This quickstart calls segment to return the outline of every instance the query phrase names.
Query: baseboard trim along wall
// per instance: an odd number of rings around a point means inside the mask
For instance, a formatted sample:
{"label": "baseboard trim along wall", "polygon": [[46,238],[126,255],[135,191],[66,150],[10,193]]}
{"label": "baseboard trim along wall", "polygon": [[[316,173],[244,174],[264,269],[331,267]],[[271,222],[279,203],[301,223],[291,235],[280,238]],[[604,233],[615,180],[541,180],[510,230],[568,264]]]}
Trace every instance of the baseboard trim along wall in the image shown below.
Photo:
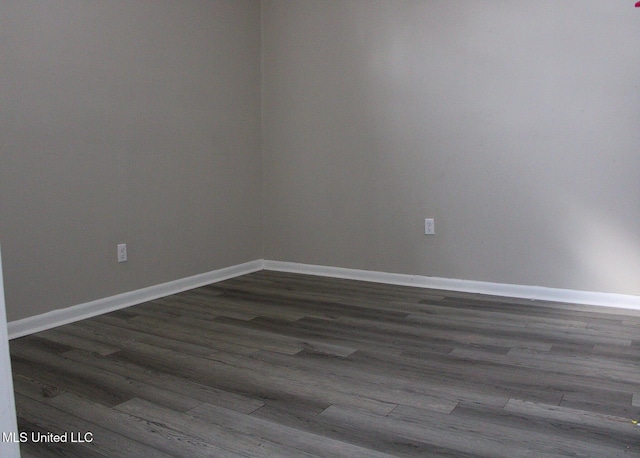
{"label": "baseboard trim along wall", "polygon": [[534,286],[495,283],[487,282],[401,274],[333,267],[265,260],[263,269],[284,272],[305,274],[399,285],[500,296],[542,301],[547,301],[620,308],[636,310],[640,310],[640,296],[611,293],[584,291]]}
{"label": "baseboard trim along wall", "polygon": [[13,339],[73,322],[99,315],[170,295],[262,270],[264,265],[262,260],[257,260],[168,282],[69,307],[22,319],[9,322],[7,326],[9,339]]}
{"label": "baseboard trim along wall", "polygon": [[391,273],[267,260],[256,260],[245,263],[141,289],[37,315],[8,323],[8,336],[12,339],[41,331],[163,297],[261,270],[267,270],[373,282],[388,284],[483,294],[505,297],[523,298],[530,300],[560,302],[640,310],[640,296],[598,292],[594,292],[532,286],[507,284]]}

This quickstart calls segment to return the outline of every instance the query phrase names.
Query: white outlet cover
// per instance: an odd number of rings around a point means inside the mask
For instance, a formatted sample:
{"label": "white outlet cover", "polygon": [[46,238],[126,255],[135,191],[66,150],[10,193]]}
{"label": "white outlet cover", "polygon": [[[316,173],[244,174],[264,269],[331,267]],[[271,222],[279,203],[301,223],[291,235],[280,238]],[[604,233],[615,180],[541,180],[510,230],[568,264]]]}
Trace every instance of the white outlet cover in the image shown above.
{"label": "white outlet cover", "polygon": [[126,262],[127,260],[127,248],[126,244],[118,244],[117,247],[117,258],[118,262]]}
{"label": "white outlet cover", "polygon": [[434,235],[435,233],[435,223],[433,218],[425,218],[425,235]]}

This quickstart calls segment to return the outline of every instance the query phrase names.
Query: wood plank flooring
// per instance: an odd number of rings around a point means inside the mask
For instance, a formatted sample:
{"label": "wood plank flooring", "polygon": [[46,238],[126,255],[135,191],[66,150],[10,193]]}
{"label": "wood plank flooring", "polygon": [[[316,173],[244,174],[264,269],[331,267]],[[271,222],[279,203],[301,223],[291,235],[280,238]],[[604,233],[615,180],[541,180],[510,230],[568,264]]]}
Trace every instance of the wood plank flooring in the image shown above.
{"label": "wood plank flooring", "polygon": [[[24,457],[189,457],[286,456],[361,457],[394,456],[499,457],[541,456],[640,457],[640,428],[631,421],[640,419],[640,311],[528,301],[263,271],[10,341],[19,428],[29,439],[20,445]],[[67,432],[67,443],[32,440]],[[70,441],[69,433],[92,441]]]}

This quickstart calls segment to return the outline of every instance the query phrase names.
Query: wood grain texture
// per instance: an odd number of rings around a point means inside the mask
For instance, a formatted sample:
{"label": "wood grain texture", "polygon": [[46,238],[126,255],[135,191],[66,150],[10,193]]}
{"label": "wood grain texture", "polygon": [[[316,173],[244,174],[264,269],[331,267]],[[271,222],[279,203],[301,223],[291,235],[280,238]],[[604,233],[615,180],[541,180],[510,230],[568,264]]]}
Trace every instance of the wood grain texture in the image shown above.
{"label": "wood grain texture", "polygon": [[138,457],[143,456],[446,456],[451,457],[578,456],[640,456],[640,428],[631,421],[640,419],[640,312],[634,311],[551,303],[262,271],[14,340],[11,350],[20,431],[30,433],[92,431],[93,443],[22,443],[24,456]]}

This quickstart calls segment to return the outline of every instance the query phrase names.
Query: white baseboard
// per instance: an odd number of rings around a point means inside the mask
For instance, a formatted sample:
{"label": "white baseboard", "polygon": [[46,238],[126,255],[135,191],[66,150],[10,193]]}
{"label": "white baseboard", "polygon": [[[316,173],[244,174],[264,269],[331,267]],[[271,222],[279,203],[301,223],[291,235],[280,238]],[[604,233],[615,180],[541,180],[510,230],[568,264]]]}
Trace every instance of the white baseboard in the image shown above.
{"label": "white baseboard", "polygon": [[407,286],[492,295],[496,296],[520,298],[542,301],[547,301],[621,308],[635,310],[640,310],[640,296],[611,293],[595,292],[533,286],[496,283],[435,277],[391,273],[285,262],[265,260],[263,264],[266,270],[305,274]]}
{"label": "white baseboard", "polygon": [[7,326],[9,339],[12,339],[106,313],[170,295],[221,281],[242,275],[262,270],[264,265],[261,259],[245,263],[152,286],[81,304],[14,321],[9,322]]}
{"label": "white baseboard", "polygon": [[546,301],[613,307],[635,310],[640,310],[640,296],[542,287],[537,286],[517,285],[401,274],[266,260],[257,260],[245,263],[173,281],[37,315],[8,323],[7,327],[9,339],[16,338],[113,311],[181,292],[261,270],[268,270],[374,282],[379,283],[464,292]]}

